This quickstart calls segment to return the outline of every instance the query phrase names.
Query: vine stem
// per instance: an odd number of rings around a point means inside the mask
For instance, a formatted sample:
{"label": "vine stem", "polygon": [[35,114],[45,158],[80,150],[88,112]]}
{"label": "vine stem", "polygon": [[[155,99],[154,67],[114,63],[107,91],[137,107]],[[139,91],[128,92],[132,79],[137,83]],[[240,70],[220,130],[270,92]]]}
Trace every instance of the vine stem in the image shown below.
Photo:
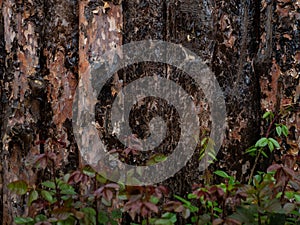
{"label": "vine stem", "polygon": [[[262,216],[260,211],[258,209],[258,225],[261,225],[262,224],[261,217]],[[259,208],[261,205],[261,200],[258,192],[257,196],[258,204]]]}
{"label": "vine stem", "polygon": [[259,159],[261,152],[263,148],[260,148],[260,149],[255,159],[255,161],[251,171],[248,183],[250,185],[251,182],[254,174],[255,169]]}
{"label": "vine stem", "polygon": [[[260,148],[256,157],[255,160],[254,164],[251,171],[248,183],[249,184],[251,183],[254,173],[255,170],[260,156],[263,149],[264,148]],[[277,113],[274,117],[269,126],[268,127],[266,134],[266,136],[264,137],[268,138],[270,134],[272,126],[273,126],[275,122],[278,118],[281,113]]]}

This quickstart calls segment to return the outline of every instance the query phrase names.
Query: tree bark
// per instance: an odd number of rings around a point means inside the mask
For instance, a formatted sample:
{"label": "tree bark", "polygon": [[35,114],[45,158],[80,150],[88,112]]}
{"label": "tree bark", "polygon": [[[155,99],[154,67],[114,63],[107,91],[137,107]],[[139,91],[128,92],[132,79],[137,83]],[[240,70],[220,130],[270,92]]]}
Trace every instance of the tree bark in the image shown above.
{"label": "tree bark", "polygon": [[[11,193],[7,188],[7,184],[15,180],[24,180],[32,184],[36,182],[37,174],[25,166],[26,159],[33,155],[49,151],[55,151],[64,157],[66,164],[68,156],[76,154],[75,142],[71,135],[70,121],[72,114],[72,101],[77,82],[76,78],[78,54],[78,24],[77,20],[78,14],[76,1],[32,1],[24,2],[9,0],[1,2],[2,8],[3,39],[1,43],[5,43],[5,50],[0,52],[4,66],[1,75],[1,104],[2,112],[1,135],[2,145],[1,152],[3,188],[2,198],[3,216],[2,224],[13,224],[13,217],[28,215],[28,208],[24,208],[25,198],[21,198]],[[66,146],[55,150],[50,148],[50,141],[58,141]],[[76,166],[76,156],[75,161],[70,164]]]}
{"label": "tree bark", "polygon": [[[37,174],[25,165],[27,159],[34,155],[48,151],[54,151],[63,158],[63,170],[70,171],[83,164],[79,155],[72,129],[72,106],[75,90],[80,79],[87,85],[90,76],[91,64],[101,58],[102,54],[123,44],[146,39],[155,39],[181,44],[201,57],[216,75],[226,98],[227,116],[227,127],[225,140],[215,162],[204,174],[199,172],[198,161],[200,148],[196,149],[195,153],[187,165],[173,177],[164,182],[172,192],[182,196],[190,192],[193,183],[210,182],[214,179],[212,172],[216,169],[224,170],[243,182],[247,181],[254,159],[245,156],[245,149],[253,144],[265,132],[261,117],[263,111],[271,110],[277,113],[281,111],[290,110],[278,123],[286,123],[290,129],[289,139],[282,141],[283,149],[274,151],[272,157],[279,158],[282,150],[294,154],[299,154],[300,138],[300,87],[299,83],[300,65],[299,35],[300,25],[300,6],[297,1],[237,0],[208,0],[204,1],[190,0],[126,0],[122,1],[68,0],[30,0],[26,1],[8,0],[0,0],[0,95],[1,102],[0,113],[0,158],[2,163],[0,167],[0,223],[11,225],[15,216],[25,216],[30,214],[24,204],[26,199],[17,196],[7,190],[7,184],[15,180],[23,179],[32,184],[48,174]],[[182,73],[167,64],[143,63],[131,66],[115,74],[110,83],[103,92],[108,100],[96,106],[96,116],[100,126],[101,134],[111,148],[119,146],[108,134],[111,130],[108,114],[116,92],[136,78],[152,74],[176,80]],[[202,129],[209,131],[209,115],[202,115],[201,120]],[[193,96],[204,108],[206,103],[201,100],[204,96],[199,93]],[[261,161],[258,169],[263,170],[270,161]],[[182,219],[178,224],[185,224]],[[194,90],[186,90],[192,94]],[[84,106],[81,101],[79,108]],[[64,143],[59,146],[54,143]]]}

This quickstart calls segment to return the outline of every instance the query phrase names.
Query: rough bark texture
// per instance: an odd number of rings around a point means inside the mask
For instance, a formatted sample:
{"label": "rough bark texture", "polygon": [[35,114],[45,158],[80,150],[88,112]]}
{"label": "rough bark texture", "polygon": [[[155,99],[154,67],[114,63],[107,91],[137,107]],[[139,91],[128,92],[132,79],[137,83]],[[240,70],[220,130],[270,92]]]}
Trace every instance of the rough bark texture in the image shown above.
{"label": "rough bark texture", "polygon": [[[32,106],[31,103],[32,99],[29,90],[29,77],[34,76],[37,72],[39,65],[39,35],[38,26],[34,23],[40,20],[42,12],[40,6],[33,6],[35,2],[24,5],[18,2],[12,1],[4,1],[2,11],[4,19],[5,63],[5,67],[2,92],[4,105],[5,119],[3,124],[1,137],[3,142],[2,155],[1,161],[3,162],[3,219],[2,224],[12,224],[12,215],[19,215],[24,214],[23,202],[24,200],[8,192],[6,185],[7,184],[17,179],[24,179],[32,181],[36,178],[32,171],[24,169],[24,160],[29,151],[33,153],[38,151],[37,147],[32,145],[36,134],[38,120],[37,115],[33,114],[31,110]],[[28,19],[32,16],[34,20]]]}
{"label": "rough bark texture", "polygon": [[[24,198],[20,198],[7,191],[7,184],[18,179],[23,179],[31,183],[36,181],[37,176],[31,169],[25,168],[25,161],[32,155],[49,151],[58,151],[67,163],[67,156],[75,152],[75,143],[70,134],[71,130],[70,124],[72,97],[77,83],[76,79],[78,52],[78,34],[77,17],[78,13],[76,1],[41,1],[37,0],[24,2],[16,1],[1,1],[3,20],[2,25],[4,35],[0,42],[5,44],[5,49],[1,53],[1,60],[5,65],[1,72],[1,105],[2,110],[1,135],[2,145],[1,152],[3,188],[2,202],[3,212],[2,224],[13,224],[12,218],[19,215],[27,215],[31,212],[25,212],[23,206]],[[54,147],[52,142],[65,143],[64,146]],[[72,164],[76,166],[76,159]]]}
{"label": "rough bark texture", "polygon": [[[194,0],[128,0],[124,1],[70,0],[30,0],[26,1],[10,0],[0,0],[0,101],[0,158],[2,163],[0,167],[0,224],[13,224],[13,217],[20,215],[25,216],[31,213],[26,211],[24,205],[25,199],[8,192],[7,184],[19,178],[34,183],[40,178],[49,174],[37,174],[25,166],[26,160],[35,154],[53,150],[64,159],[61,169],[70,170],[81,164],[71,125],[73,96],[80,78],[85,86],[89,83],[91,64],[99,59],[104,52],[126,43],[147,39],[158,39],[180,44],[194,52],[204,59],[215,74],[223,89],[227,104],[228,122],[226,137],[216,163],[209,170],[222,169],[235,176],[241,181],[246,181],[253,163],[252,159],[245,157],[244,150],[255,142],[261,133],[265,133],[261,128],[261,112],[269,109],[276,113],[291,108],[283,120],[277,122],[287,123],[290,130],[289,141],[282,140],[283,150],[296,155],[299,154],[300,138],[300,86],[299,82],[300,66],[300,1],[282,0],[219,0],[198,1]],[[112,149],[118,145],[110,135],[109,110],[116,94],[122,87],[136,78],[151,75],[166,77],[176,80],[181,74],[178,70],[166,65],[151,63],[142,63],[128,67],[115,75],[101,93],[107,99],[99,102],[96,115],[103,138]],[[185,168],[163,183],[176,194],[185,195],[195,182],[210,181],[214,175],[207,170],[203,177],[198,168],[199,148]],[[209,130],[208,115],[203,115],[201,123],[204,130]],[[191,88],[188,92],[201,102],[202,94],[196,95]],[[268,161],[261,162],[259,169],[266,168]],[[274,151],[273,157],[280,157],[281,151]],[[187,80],[185,85],[181,80],[177,80],[187,87],[192,81]],[[184,220],[180,219],[179,224],[184,224]],[[84,107],[84,103],[80,103],[79,108]]]}
{"label": "rough bark texture", "polygon": [[[287,124],[290,130],[288,141],[282,140],[283,148],[281,151],[295,155],[299,155],[300,137],[300,111],[299,107],[300,99],[300,86],[299,82],[300,68],[300,21],[300,6],[299,1],[280,1],[272,1],[268,3],[262,0],[261,20],[265,22],[261,26],[261,33],[260,60],[265,68],[265,72],[260,77],[260,82],[262,97],[261,105],[264,110],[269,110],[277,112],[283,112],[284,116],[281,120],[275,122]],[[277,151],[273,154],[276,159],[280,158],[281,152]]]}

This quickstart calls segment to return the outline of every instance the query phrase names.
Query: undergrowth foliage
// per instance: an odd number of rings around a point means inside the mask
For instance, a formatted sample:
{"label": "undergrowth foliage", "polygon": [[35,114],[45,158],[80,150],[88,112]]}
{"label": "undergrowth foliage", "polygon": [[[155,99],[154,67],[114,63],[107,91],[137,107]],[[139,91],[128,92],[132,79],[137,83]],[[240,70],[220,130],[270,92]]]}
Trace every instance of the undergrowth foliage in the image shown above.
{"label": "undergrowth foliage", "polygon": [[125,214],[129,215],[132,220],[131,225],[169,225],[176,224],[179,216],[185,219],[187,225],[216,225],[220,224],[237,225],[243,224],[248,225],[269,225],[274,224],[279,225],[300,224],[300,173],[298,167],[300,160],[298,155],[283,154],[279,162],[272,159],[272,165],[268,167],[267,171],[261,172],[256,170],[257,165],[262,157],[268,157],[277,149],[281,149],[282,142],[288,138],[288,128],[283,124],[277,124],[281,115],[275,115],[271,112],[266,112],[263,116],[267,124],[265,134],[252,146],[245,152],[255,157],[248,184],[242,184],[224,171],[218,170],[213,173],[222,178],[223,182],[219,184],[194,184],[192,193],[185,196],[170,195],[168,188],[161,185],[151,186],[132,187],[126,186],[121,183],[112,183],[97,173],[88,165],[78,170],[63,174],[59,172],[63,159],[51,149],[47,152],[35,156],[28,161],[28,166],[50,173],[50,178],[41,182],[33,184],[23,180],[18,180],[8,184],[8,188],[13,192],[24,197],[26,201],[26,216],[13,218],[16,224],[35,225],[99,225],[116,225],[121,224]]}

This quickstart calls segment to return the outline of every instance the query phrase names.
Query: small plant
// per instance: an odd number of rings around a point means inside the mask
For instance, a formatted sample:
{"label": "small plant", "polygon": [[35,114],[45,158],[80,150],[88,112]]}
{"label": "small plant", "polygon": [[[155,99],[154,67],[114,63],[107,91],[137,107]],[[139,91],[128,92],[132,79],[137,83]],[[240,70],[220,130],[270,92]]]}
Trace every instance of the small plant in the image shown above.
{"label": "small plant", "polygon": [[50,179],[41,182],[37,184],[30,184],[23,180],[13,182],[8,185],[9,189],[19,195],[27,197],[27,205],[29,212],[28,217],[17,217],[14,219],[16,224],[37,225],[47,224],[68,225],[74,224],[87,225],[106,224],[117,225],[122,216],[121,210],[116,207],[117,196],[120,186],[114,183],[110,183],[94,171],[90,166],[86,166],[79,170],[66,174],[62,176],[58,176],[61,163],[61,157],[53,152],[48,152],[35,156],[29,160],[28,166],[31,166],[46,173],[50,170]]}
{"label": "small plant", "polygon": [[278,136],[281,137],[283,134],[286,138],[288,135],[288,129],[285,125],[281,124],[275,124],[276,120],[277,120],[279,115],[275,116],[274,115],[271,111],[267,111],[269,112],[264,113],[263,118],[264,119],[269,123],[269,125],[266,132],[264,137],[262,137],[256,142],[254,146],[252,146],[246,150],[246,153],[250,154],[251,156],[255,156],[255,160],[254,165],[252,168],[249,180],[249,184],[251,182],[255,171],[256,167],[261,155],[262,155],[267,158],[268,158],[268,154],[266,151],[267,148],[271,154],[275,149],[280,149],[280,145],[276,139],[270,136],[273,127],[274,129],[274,123],[275,125],[275,129]]}
{"label": "small plant", "polygon": [[[279,162],[273,161],[265,172],[256,172],[256,167],[261,157],[268,157],[281,147],[282,141],[290,136],[288,129],[284,124],[278,123],[280,114],[275,115],[270,111],[263,115],[267,125],[264,135],[245,152],[256,158],[252,167],[248,184],[241,183],[224,171],[218,170],[213,173],[225,180],[217,185],[210,182],[193,185],[192,192],[184,196],[175,195],[171,199],[168,189],[162,185],[154,186],[140,186],[132,187],[110,182],[87,165],[77,170],[61,175],[60,169],[62,164],[62,158],[58,152],[59,147],[62,143],[49,140],[45,143],[50,150],[36,156],[27,161],[29,165],[46,174],[48,178],[35,184],[31,184],[24,180],[15,181],[9,184],[8,188],[15,193],[24,197],[28,213],[25,217],[17,217],[13,220],[17,224],[36,225],[118,225],[122,223],[125,214],[130,216],[131,221],[130,225],[175,225],[179,217],[184,219],[186,225],[216,225],[220,224],[241,225],[289,225],[300,224],[300,175],[298,167],[300,160],[298,156],[285,154],[281,157]],[[210,155],[204,160],[216,160],[214,152],[214,143],[206,136],[201,143],[200,159],[203,159],[205,148]],[[149,158],[145,164],[150,165],[164,161],[167,157],[162,154],[156,154]],[[126,162],[126,157],[133,157],[137,153],[130,149],[111,151],[121,155]],[[209,181],[211,174],[204,180]],[[133,175],[127,179],[136,179]]]}

